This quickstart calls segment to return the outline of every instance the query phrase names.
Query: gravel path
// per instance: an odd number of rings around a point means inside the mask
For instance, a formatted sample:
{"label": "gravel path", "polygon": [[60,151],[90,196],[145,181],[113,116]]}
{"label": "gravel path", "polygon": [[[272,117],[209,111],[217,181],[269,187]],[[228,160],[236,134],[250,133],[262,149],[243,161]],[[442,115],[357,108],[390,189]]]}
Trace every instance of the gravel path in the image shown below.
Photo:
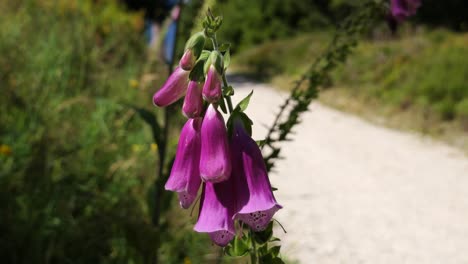
{"label": "gravel path", "polygon": [[[276,216],[289,233],[283,235],[280,228],[275,232],[283,241],[283,254],[302,263],[389,263],[393,264],[408,263],[468,263],[468,158],[459,151],[446,145],[427,138],[374,125],[354,116],[334,110],[315,102],[302,119],[303,123],[295,129],[294,141],[284,144],[283,155],[287,158],[277,163],[276,172],[271,175],[272,184],[280,189],[276,193],[277,199],[284,207]],[[267,131],[261,124],[270,124],[285,95],[263,85],[234,80],[237,101],[253,89],[254,93],[247,113],[254,119],[254,139],[262,139]]]}

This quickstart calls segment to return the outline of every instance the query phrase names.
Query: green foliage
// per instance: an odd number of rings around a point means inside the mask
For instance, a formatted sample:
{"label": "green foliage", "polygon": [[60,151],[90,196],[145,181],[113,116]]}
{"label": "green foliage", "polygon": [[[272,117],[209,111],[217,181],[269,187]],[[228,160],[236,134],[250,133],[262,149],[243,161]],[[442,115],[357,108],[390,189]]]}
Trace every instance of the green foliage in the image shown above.
{"label": "green foliage", "polygon": [[237,71],[249,74],[260,80],[270,80],[279,75],[296,77],[302,73],[303,69],[307,68],[310,64],[310,58],[315,58],[324,50],[326,43],[330,41],[330,36],[327,32],[317,33],[299,36],[294,38],[268,42],[246,50],[239,53],[233,61]]}
{"label": "green foliage", "polygon": [[[332,76],[326,76],[322,86],[327,87],[333,85],[354,90],[356,94],[375,98],[384,103],[397,106],[405,110],[411,108],[423,109],[422,114],[430,113],[442,120],[449,120],[466,116],[465,106],[468,95],[468,62],[466,58],[468,54],[468,34],[457,34],[442,30],[434,31],[408,35],[383,41],[379,40],[363,42],[357,47],[356,54],[349,58],[346,64],[338,69]],[[297,76],[299,70],[305,68],[311,57],[315,57],[326,48],[319,45],[325,39],[330,37],[325,33],[316,33],[287,40],[276,41],[259,46],[241,53],[235,61],[238,70],[242,72],[250,72],[260,79],[270,80],[281,75],[283,79],[290,80],[292,76]]]}
{"label": "green foliage", "polygon": [[420,34],[386,42],[376,42],[364,43],[358,47],[357,56],[350,59],[348,63],[337,73],[338,85],[346,86],[360,93],[369,94],[384,102],[400,106],[405,109],[412,107],[424,108],[438,115],[441,119],[449,120],[458,116],[457,106],[468,98],[468,62],[466,58],[468,54],[468,35],[457,35],[444,31],[435,31],[430,33]]}
{"label": "green foliage", "polygon": [[331,24],[326,14],[328,9],[328,3],[318,3],[322,1],[266,0],[255,1],[245,0],[239,0],[233,1],[226,0],[219,1],[215,7],[216,13],[221,14],[224,19],[224,23],[230,25],[218,33],[219,37],[232,43],[236,50],[241,50],[252,45],[262,43],[270,40],[282,38],[295,35],[299,32],[309,31],[328,26]]}
{"label": "green foliage", "polygon": [[[145,60],[145,50],[139,34],[143,20],[139,15],[126,13],[115,1],[19,1],[9,0],[0,2],[0,79],[2,94],[0,98],[0,141],[3,150],[7,146],[12,150],[0,152],[0,256],[3,263],[148,263],[153,259],[157,237],[162,233],[151,222],[151,193],[158,144],[151,144],[157,136],[157,130],[150,130],[138,116],[142,105],[148,105],[150,96],[138,82]],[[188,227],[182,226],[175,232],[161,234],[168,242],[165,249],[167,263],[181,263],[186,255],[195,261],[201,258],[201,252],[208,250],[194,247],[195,239],[186,236],[183,232]],[[169,214],[162,221],[168,231],[171,227],[167,225]],[[127,105],[136,105],[137,111]]]}

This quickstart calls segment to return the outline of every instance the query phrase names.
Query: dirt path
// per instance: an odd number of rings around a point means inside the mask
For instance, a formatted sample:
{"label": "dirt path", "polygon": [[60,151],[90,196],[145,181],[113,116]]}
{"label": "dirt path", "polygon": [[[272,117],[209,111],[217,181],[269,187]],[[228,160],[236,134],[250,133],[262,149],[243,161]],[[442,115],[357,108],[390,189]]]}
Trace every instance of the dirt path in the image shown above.
{"label": "dirt path", "polygon": [[[334,110],[316,102],[303,117],[303,124],[295,129],[294,141],[284,144],[283,155],[287,158],[277,163],[277,172],[271,175],[272,184],[280,189],[276,194],[278,200],[284,207],[277,215],[289,233],[284,235],[280,230],[275,230],[283,242],[283,252],[290,259],[296,259],[301,263],[392,263],[468,263],[468,158],[459,151],[441,143],[423,137],[373,125],[354,116]],[[254,93],[248,111],[255,121],[254,139],[262,139],[267,131],[261,124],[270,124],[285,95],[263,85],[244,82],[235,83],[237,101],[254,88]]]}

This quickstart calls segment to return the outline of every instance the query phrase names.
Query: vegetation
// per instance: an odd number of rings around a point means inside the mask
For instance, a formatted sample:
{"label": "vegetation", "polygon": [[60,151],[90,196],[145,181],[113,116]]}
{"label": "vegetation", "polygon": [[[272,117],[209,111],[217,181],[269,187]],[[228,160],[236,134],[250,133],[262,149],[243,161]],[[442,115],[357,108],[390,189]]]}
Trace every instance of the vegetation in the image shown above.
{"label": "vegetation", "polygon": [[[128,105],[145,106],[151,105],[152,88],[166,77],[166,71],[141,77],[147,70],[145,49],[141,33],[142,19],[140,15],[128,13],[114,1],[8,1],[0,1],[0,78],[2,94],[0,102],[0,257],[4,263],[148,263],[155,253],[156,239],[159,234],[162,240],[171,241],[161,248],[161,262],[166,263],[182,263],[185,258],[200,263],[212,249],[202,245],[209,245],[203,236],[196,236],[184,231],[190,228],[188,217],[169,212],[162,217],[160,230],[152,225],[152,188],[155,177],[156,154],[158,146],[152,143],[152,132]],[[168,143],[174,147],[176,137]],[[145,82],[151,76],[151,82]]]}
{"label": "vegetation", "polygon": [[[153,260],[158,247],[160,263],[201,263],[220,262],[217,248],[211,247],[207,237],[187,231],[193,226],[188,215],[179,211],[169,192],[164,192],[159,202],[162,212],[159,226],[153,223],[154,194],[159,146],[153,142],[155,132],[141,120],[150,106],[153,91],[167,76],[166,68],[156,62],[149,63],[141,32],[144,23],[142,13],[129,13],[115,0],[50,0],[26,1],[0,0],[0,78],[2,95],[0,99],[0,257],[5,263],[147,263]],[[316,85],[343,87],[353,96],[403,109],[413,109],[422,115],[444,120],[454,120],[468,127],[467,52],[468,36],[441,30],[394,38],[387,42],[371,41],[358,46],[356,54],[331,77],[328,68],[309,78],[315,91]],[[355,1],[236,1],[217,2],[216,10],[225,16],[226,35],[218,37],[233,41],[233,47],[241,47],[235,61],[239,70],[252,72],[265,79],[291,87],[290,80],[296,79],[324,49],[331,36],[318,30],[332,26],[340,15],[348,12]],[[183,14],[180,33],[187,37],[194,23],[192,19],[201,7],[200,2],[193,1]],[[177,141],[178,119],[174,113],[174,131],[169,132],[168,149],[173,150]],[[465,22],[444,16],[439,22],[461,31]],[[426,23],[433,9],[416,19]],[[315,92],[304,97],[307,104],[315,96]],[[162,114],[154,110],[156,119]],[[280,126],[289,130],[293,126]],[[305,106],[296,112],[305,111]]]}
{"label": "vegetation", "polygon": [[[338,87],[348,96],[366,103],[373,101],[378,109],[388,106],[403,111],[408,111],[420,116],[423,121],[418,123],[420,127],[410,127],[429,132],[427,127],[434,126],[439,122],[456,122],[459,130],[467,129],[468,125],[467,111],[468,91],[466,84],[468,80],[468,63],[465,59],[468,55],[468,34],[458,34],[445,30],[425,31],[420,29],[418,33],[408,28],[398,36],[390,36],[380,35],[379,39],[362,42],[356,49],[356,53],[349,58],[348,62],[329,77],[329,82],[325,82],[321,89],[333,86]],[[314,57],[324,49],[323,45],[330,36],[325,33],[305,35],[290,39],[270,42],[245,51],[236,57],[235,63],[239,72],[247,72],[252,75],[271,82],[280,87],[289,88],[292,82],[309,62],[310,58]],[[325,97],[329,99],[336,96],[336,92],[331,91],[335,96]]]}
{"label": "vegetation", "polygon": [[468,98],[468,62],[466,58],[468,54],[468,34],[458,35],[443,31],[436,31],[428,33],[415,35],[389,41],[364,43],[358,47],[357,55],[352,59],[337,74],[337,86],[345,86],[359,93],[364,93],[377,98],[386,103],[397,105],[403,108],[409,108],[413,107],[424,108],[444,120],[451,120],[455,118],[466,118],[466,110],[464,106]]}

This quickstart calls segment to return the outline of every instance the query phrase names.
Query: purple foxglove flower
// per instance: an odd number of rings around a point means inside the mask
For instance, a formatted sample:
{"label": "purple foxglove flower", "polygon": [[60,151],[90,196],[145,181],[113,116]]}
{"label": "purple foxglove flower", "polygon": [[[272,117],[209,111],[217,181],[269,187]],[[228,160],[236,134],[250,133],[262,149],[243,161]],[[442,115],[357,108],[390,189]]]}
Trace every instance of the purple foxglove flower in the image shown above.
{"label": "purple foxglove flower", "polygon": [[214,183],[227,180],[231,173],[231,164],[228,141],[226,128],[225,126],[223,117],[213,105],[210,105],[207,110],[204,117],[201,128],[201,145],[200,168],[200,172],[201,178],[205,181]]}
{"label": "purple foxglove flower", "polygon": [[218,73],[213,65],[211,65],[208,70],[207,75],[204,86],[203,87],[203,98],[207,101],[211,103],[217,102],[221,97],[222,95],[221,84],[222,80],[221,79],[221,75]]}
{"label": "purple foxglove flower", "polygon": [[168,180],[165,185],[165,189],[179,193],[178,194],[181,207],[187,209],[192,204],[196,197],[201,183],[199,167],[201,145],[200,130],[202,121],[200,117],[193,119],[189,119],[182,129],[178,144],[175,160]]}
{"label": "purple foxglove flower", "polygon": [[255,141],[247,134],[241,120],[235,120],[231,144],[231,154],[233,161],[233,169],[231,178],[235,181],[237,208],[237,212],[234,217],[248,225],[253,231],[261,231],[266,228],[276,211],[282,208],[276,201],[272,192],[265,164],[260,150]]}
{"label": "purple foxglove flower", "polygon": [[198,232],[208,233],[212,241],[216,244],[223,247],[227,245],[232,240],[235,235],[234,222],[233,217],[235,210],[236,203],[233,191],[233,186],[230,180],[219,183],[214,183],[206,182],[203,189],[198,220],[193,229]]}
{"label": "purple foxglove flower", "polygon": [[194,67],[196,60],[196,59],[191,49],[187,49],[184,53],[179,63],[179,66],[184,70],[189,71]]}
{"label": "purple foxglove flower", "polygon": [[189,80],[189,71],[185,71],[181,68],[177,67],[161,88],[161,89],[156,92],[153,97],[153,101],[156,106],[163,107],[169,105],[173,103],[182,97],[183,97],[186,91]]}
{"label": "purple foxglove flower", "polygon": [[410,16],[415,15],[417,10],[421,4],[421,0],[391,0],[391,15],[397,22],[401,22],[406,19]]}
{"label": "purple foxglove flower", "polygon": [[186,95],[183,105],[182,110],[184,115],[189,118],[199,117],[201,114],[203,110],[203,101],[201,91],[201,84],[199,84],[195,81],[190,81]]}

